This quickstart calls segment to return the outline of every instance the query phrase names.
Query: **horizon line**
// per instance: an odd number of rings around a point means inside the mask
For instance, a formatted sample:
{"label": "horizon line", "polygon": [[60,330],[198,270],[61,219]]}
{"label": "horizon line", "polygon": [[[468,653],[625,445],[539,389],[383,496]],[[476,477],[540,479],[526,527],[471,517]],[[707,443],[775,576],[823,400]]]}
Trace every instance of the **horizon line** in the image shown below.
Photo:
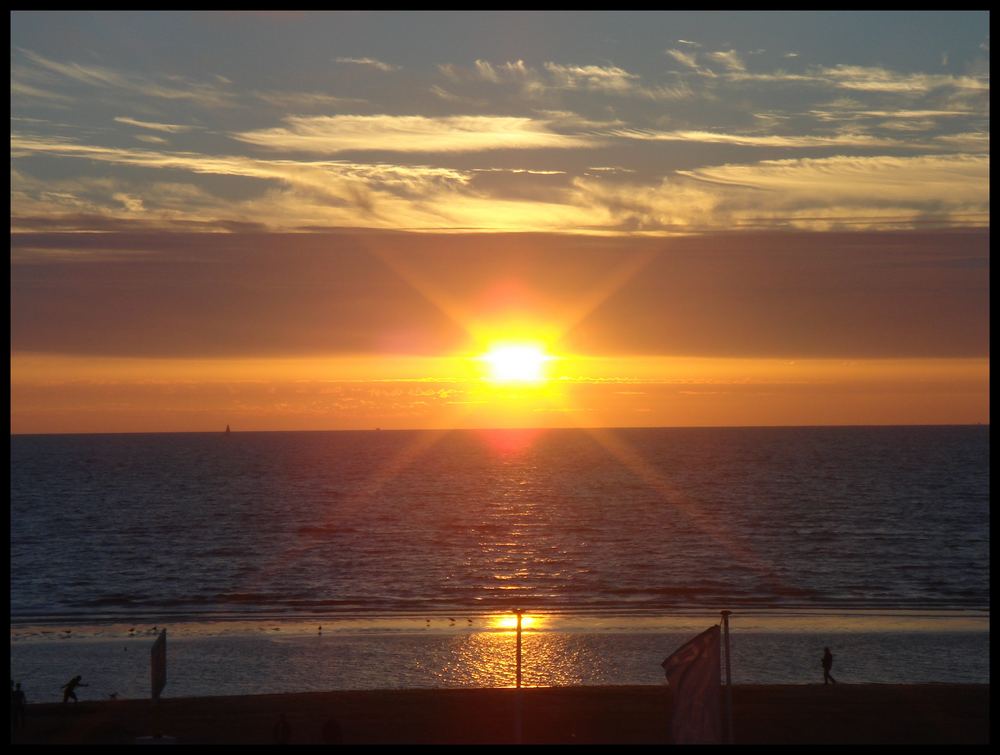
{"label": "horizon line", "polygon": [[[658,425],[636,426],[596,426],[590,427],[570,426],[520,427],[440,427],[380,428],[280,429],[232,430],[228,434],[301,433],[368,432],[484,432],[507,431],[512,432],[566,430],[674,430],[723,429],[817,429],[840,428],[904,428],[953,427],[991,427],[989,422],[962,422],[950,423],[938,423],[830,424],[772,425]],[[227,434],[227,429],[217,430],[122,431],[74,432],[10,432],[9,437],[84,435],[179,435],[197,434],[202,435]]]}

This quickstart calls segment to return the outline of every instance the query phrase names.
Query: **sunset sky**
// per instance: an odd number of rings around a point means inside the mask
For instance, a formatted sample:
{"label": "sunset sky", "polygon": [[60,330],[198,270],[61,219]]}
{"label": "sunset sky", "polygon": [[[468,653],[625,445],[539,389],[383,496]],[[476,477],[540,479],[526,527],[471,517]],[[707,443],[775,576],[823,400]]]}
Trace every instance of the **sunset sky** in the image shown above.
{"label": "sunset sky", "polygon": [[[630,13],[286,12],[122,13],[14,12],[11,23],[11,433],[393,428],[987,423],[989,412],[989,15],[982,12],[638,12]],[[537,350],[539,372],[528,379],[500,375],[489,355],[504,345]]]}

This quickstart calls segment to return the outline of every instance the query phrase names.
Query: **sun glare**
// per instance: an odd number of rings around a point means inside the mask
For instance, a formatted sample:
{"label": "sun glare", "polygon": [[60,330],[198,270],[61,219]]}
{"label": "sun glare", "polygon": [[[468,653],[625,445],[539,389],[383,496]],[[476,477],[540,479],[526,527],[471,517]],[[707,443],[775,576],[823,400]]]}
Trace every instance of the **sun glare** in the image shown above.
{"label": "sun glare", "polygon": [[496,344],[482,358],[488,367],[488,379],[497,382],[513,382],[536,383],[545,380],[545,364],[551,359],[540,346],[533,344]]}
{"label": "sun glare", "polygon": [[[517,619],[516,615],[506,614],[492,618],[492,627],[503,630],[515,630],[517,626]],[[538,623],[537,618],[529,615],[522,615],[522,630],[533,628],[537,628]]]}

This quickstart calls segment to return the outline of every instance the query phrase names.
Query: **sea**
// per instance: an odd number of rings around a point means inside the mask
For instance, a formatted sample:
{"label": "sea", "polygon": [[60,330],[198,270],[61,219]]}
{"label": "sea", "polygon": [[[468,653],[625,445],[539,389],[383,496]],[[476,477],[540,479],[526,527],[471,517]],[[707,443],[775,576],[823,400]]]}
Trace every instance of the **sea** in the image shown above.
{"label": "sea", "polygon": [[663,684],[662,659],[730,611],[731,674],[734,684],[821,683],[823,647],[835,653],[833,675],[842,683],[989,683],[989,426],[908,426],[902,427],[702,428],[264,432],[11,436],[11,674],[36,702],[58,700],[60,686],[78,673],[89,683],[81,699],[149,697],[151,643],[166,628],[169,672],[165,696],[218,695],[344,689],[513,686],[515,673],[516,612],[522,613],[522,672],[525,685]]}

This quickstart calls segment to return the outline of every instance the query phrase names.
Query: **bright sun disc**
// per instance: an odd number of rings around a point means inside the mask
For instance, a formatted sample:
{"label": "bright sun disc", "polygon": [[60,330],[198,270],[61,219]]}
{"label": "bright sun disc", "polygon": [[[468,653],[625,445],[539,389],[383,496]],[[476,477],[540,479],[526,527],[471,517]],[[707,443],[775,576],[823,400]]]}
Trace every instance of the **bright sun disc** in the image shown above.
{"label": "bright sun disc", "polygon": [[489,379],[500,382],[516,381],[521,382],[538,382],[544,379],[544,364],[550,359],[540,347],[533,345],[503,345],[494,347],[482,357],[489,367]]}

